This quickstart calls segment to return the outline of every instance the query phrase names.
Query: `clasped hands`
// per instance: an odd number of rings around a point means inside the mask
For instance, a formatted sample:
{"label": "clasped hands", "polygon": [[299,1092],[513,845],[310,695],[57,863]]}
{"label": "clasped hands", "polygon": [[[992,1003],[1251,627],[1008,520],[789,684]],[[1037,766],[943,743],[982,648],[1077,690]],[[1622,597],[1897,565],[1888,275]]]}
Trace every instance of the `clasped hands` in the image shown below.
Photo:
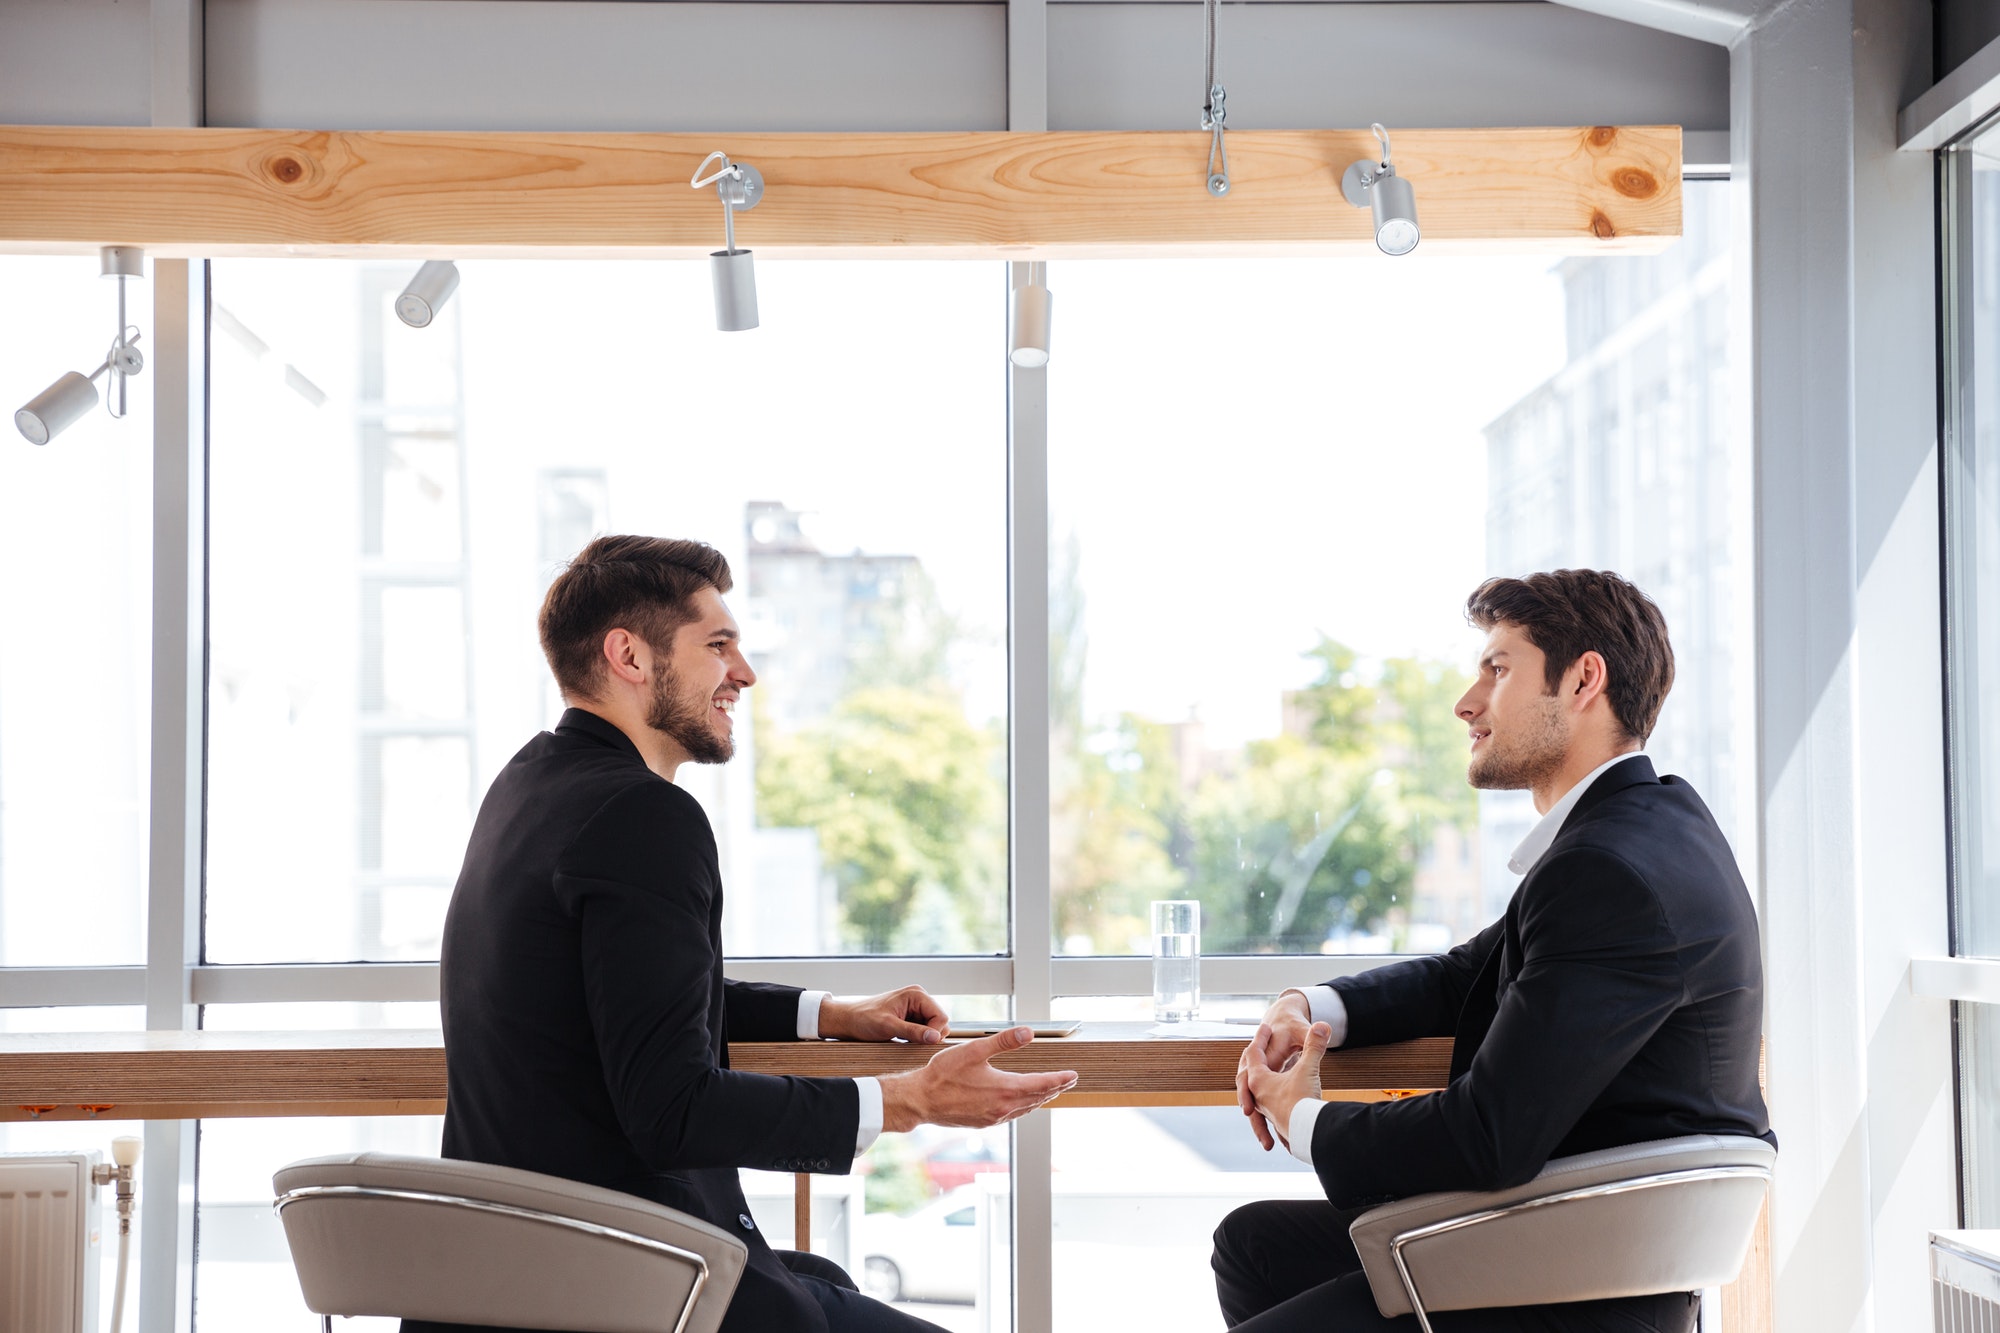
{"label": "clasped hands", "polygon": [[[922,1068],[878,1077],[883,1096],[883,1129],[889,1132],[906,1132],[921,1123],[980,1128],[1012,1120],[1045,1104],[1076,1085],[1078,1075],[1072,1070],[1014,1074],[991,1067],[991,1059],[1033,1041],[1032,1029],[1023,1026],[945,1047]],[[844,1001],[830,996],[821,1004],[819,1030],[822,1037],[870,1041],[904,1040],[916,1045],[940,1045],[950,1020],[936,1000],[916,985],[864,999]]]}
{"label": "clasped hands", "polygon": [[1289,1149],[1289,1126],[1294,1109],[1301,1101],[1321,1099],[1320,1065],[1332,1033],[1328,1024],[1313,1022],[1305,995],[1289,990],[1273,1001],[1239,1062],[1236,1078],[1238,1102],[1262,1147],[1268,1152],[1277,1142]]}

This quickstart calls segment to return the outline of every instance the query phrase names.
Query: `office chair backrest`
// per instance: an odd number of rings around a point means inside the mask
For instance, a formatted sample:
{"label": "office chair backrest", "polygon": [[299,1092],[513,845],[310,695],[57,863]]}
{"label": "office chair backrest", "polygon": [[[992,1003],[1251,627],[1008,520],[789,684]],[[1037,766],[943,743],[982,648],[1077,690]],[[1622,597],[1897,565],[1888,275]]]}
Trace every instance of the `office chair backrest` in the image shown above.
{"label": "office chair backrest", "polygon": [[1504,1307],[1695,1290],[1734,1281],[1747,1255],[1775,1161],[1775,1150],[1762,1140],[1738,1136],[1701,1135],[1637,1144],[1552,1161],[1532,1182],[1507,1190],[1419,1195],[1366,1212],[1349,1226],[1379,1310],[1387,1318],[1412,1312]]}
{"label": "office chair backrest", "polygon": [[585,1333],[715,1333],[747,1259],[745,1243],[716,1227],[634,1196],[531,1172],[451,1160],[361,1153],[304,1160],[281,1169],[274,1178],[276,1201],[308,1308],[323,1315],[396,1317],[519,1328],[560,1328]]}

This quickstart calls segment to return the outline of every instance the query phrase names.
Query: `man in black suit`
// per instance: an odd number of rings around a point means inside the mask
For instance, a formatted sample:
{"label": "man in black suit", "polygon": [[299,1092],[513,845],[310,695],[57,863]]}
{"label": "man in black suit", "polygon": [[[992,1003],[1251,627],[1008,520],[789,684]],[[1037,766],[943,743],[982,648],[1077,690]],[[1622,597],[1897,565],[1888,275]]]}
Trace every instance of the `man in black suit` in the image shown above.
{"label": "man in black suit", "polygon": [[[1414,1326],[1414,1318],[1381,1318],[1346,1230],[1357,1213],[1388,1200],[1443,1190],[1497,1190],[1530,1180],[1551,1158],[1697,1132],[1772,1137],[1757,1078],[1762,1000],[1757,921],[1730,849],[1705,805],[1683,780],[1657,776],[1641,749],[1673,680],[1673,658],[1659,609],[1634,586],[1608,572],[1567,570],[1484,583],[1468,601],[1468,619],[1488,633],[1476,679],[1455,710],[1470,728],[1469,782],[1477,788],[1531,790],[1541,819],[1509,864],[1524,877],[1503,918],[1447,954],[1395,964],[1278,997],[1238,1069],[1239,1101],[1267,1151],[1275,1139],[1315,1169],[1328,1201],[1270,1201],[1236,1210],[1218,1228],[1213,1262],[1224,1316],[1241,1333],[1343,1333]],[[1321,1103],[1318,1064],[1328,1045],[1369,1045],[1444,1034],[1454,1038],[1449,1087],[1431,1096],[1377,1104]],[[1687,1333],[1699,1312],[1693,1292],[1619,1300],[1431,1315],[1437,1333],[1586,1330]]]}
{"label": "man in black suit", "polygon": [[775,1077],[730,1070],[726,1043],[820,1037],[941,1044],[947,1016],[916,986],[853,1003],[794,988],[727,981],[722,974],[722,892],[715,841],[701,806],[673,782],[682,763],[724,763],[734,753],[732,711],[754,679],[721,596],[732,584],[724,557],[703,543],[618,535],[593,541],[550,586],[539,619],[543,647],[569,708],[553,732],[536,736],[500,772],[482,804],[447,916],[442,953],[442,1004],[448,1083],[443,1155],[536,1171],[636,1194],[726,1228],[749,1244],[750,1260],[721,1327],[727,1333],[836,1333],[934,1328],[862,1296],[832,1262],[771,1249],[752,1221],[736,1168],[843,1174],[879,1133],[927,1123],[986,1127],[1028,1112],[1075,1083],[1072,1072],[1020,1075],[993,1070],[989,1058],[1031,1039],[1026,1028],[945,1048],[922,1070],[870,1079]]}

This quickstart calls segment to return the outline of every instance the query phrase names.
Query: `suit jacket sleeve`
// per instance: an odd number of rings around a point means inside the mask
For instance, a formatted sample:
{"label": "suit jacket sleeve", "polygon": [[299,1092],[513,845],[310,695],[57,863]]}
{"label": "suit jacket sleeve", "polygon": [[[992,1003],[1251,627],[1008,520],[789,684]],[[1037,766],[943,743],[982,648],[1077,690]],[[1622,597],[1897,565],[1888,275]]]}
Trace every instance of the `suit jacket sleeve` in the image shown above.
{"label": "suit jacket sleeve", "polygon": [[798,1037],[797,1018],[801,988],[773,984],[724,980],[725,1031],[729,1040],[766,1042],[794,1040]]}
{"label": "suit jacket sleeve", "polygon": [[1468,991],[1490,955],[1499,948],[1505,922],[1495,922],[1470,940],[1443,954],[1404,961],[1325,983],[1339,993],[1349,1020],[1343,1047],[1363,1046],[1453,1034]]}
{"label": "suit jacket sleeve", "polygon": [[1588,848],[1559,854],[1540,869],[1518,904],[1522,960],[1466,1073],[1441,1092],[1404,1101],[1378,1104],[1329,1103],[1317,1119],[1311,1144],[1315,1169],[1331,1201],[1342,1207],[1436,1191],[1502,1189],[1531,1179],[1599,1095],[1684,1000],[1685,988],[1673,935],[1655,896],[1633,868],[1610,853]]}
{"label": "suit jacket sleeve", "polygon": [[713,838],[690,799],[665,784],[648,782],[626,789],[597,813],[557,863],[556,898],[579,921],[587,1004],[609,1093],[624,1133],[648,1164],[658,1171],[727,1166],[844,1172],[851,1167],[860,1112],[854,1080],[778,1077],[721,1069],[711,1046],[710,996],[719,962],[711,946],[711,911],[717,889],[702,851]]}

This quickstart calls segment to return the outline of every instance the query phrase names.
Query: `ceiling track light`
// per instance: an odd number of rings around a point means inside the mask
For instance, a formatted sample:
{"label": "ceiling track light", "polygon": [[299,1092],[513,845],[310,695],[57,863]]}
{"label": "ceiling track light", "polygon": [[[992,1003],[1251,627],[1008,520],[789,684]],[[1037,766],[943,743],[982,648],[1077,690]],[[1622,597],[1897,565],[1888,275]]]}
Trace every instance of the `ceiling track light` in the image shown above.
{"label": "ceiling track light", "polygon": [[746,163],[732,162],[724,152],[716,150],[705,158],[689,181],[692,188],[700,189],[714,184],[725,211],[725,250],[711,253],[711,273],[718,330],[726,332],[751,330],[760,327],[751,250],[735,247],[733,221],[735,212],[754,208],[763,198],[765,187],[760,171]]}
{"label": "ceiling track light", "polygon": [[100,248],[101,276],[117,278],[118,331],[103,362],[87,375],[69,371],[15,413],[15,425],[32,444],[44,445],[89,412],[98,403],[97,377],[108,374],[106,408],[114,419],[127,415],[127,379],[143,370],[144,360],[137,346],[141,331],[126,322],[126,279],[143,277],[144,250],[134,247],[109,246]]}
{"label": "ceiling track light", "polygon": [[394,306],[397,317],[410,328],[423,328],[429,326],[457,289],[460,277],[453,261],[431,260],[423,263],[413,278],[396,299]]}
{"label": "ceiling track light", "polygon": [[1417,246],[1421,233],[1417,217],[1413,186],[1407,179],[1397,174],[1391,160],[1389,136],[1383,125],[1375,123],[1370,128],[1381,144],[1380,161],[1363,159],[1349,165],[1343,175],[1341,187],[1344,197],[1355,207],[1372,209],[1375,238],[1379,249],[1391,256],[1407,254]]}
{"label": "ceiling track light", "polygon": [[1026,369],[1044,368],[1049,360],[1052,296],[1046,284],[1046,263],[1034,262],[1027,265],[1027,281],[1012,288],[1010,318],[1010,359],[1015,366]]}

